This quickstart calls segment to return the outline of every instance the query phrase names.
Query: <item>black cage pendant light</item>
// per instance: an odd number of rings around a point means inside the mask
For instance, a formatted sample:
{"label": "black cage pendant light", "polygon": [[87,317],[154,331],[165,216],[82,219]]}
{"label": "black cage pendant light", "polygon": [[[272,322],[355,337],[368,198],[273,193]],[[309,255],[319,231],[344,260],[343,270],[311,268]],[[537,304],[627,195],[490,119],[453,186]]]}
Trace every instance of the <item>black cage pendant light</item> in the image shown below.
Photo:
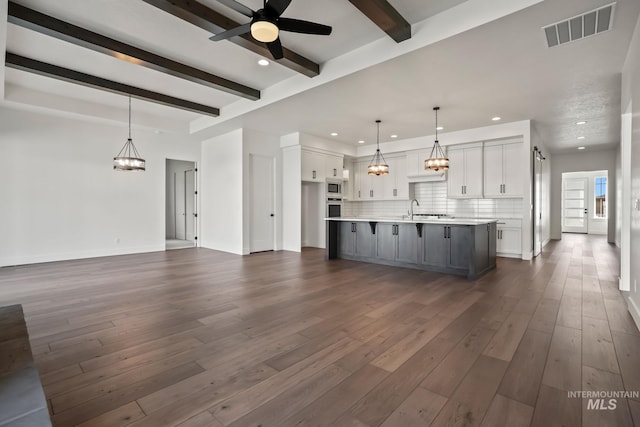
{"label": "black cage pendant light", "polygon": [[389,172],[389,167],[384,158],[380,150],[379,145],[379,131],[381,120],[376,120],[377,128],[377,149],[375,153],[372,158],[368,167],[368,175],[374,175],[378,176],[383,175],[387,175]]}
{"label": "black cage pendant light", "polygon": [[429,158],[425,160],[425,170],[438,171],[444,171],[449,169],[449,159],[445,156],[444,152],[441,147],[438,140],[438,112],[440,108],[437,106],[432,109],[435,111],[436,123],[436,132],[434,145],[431,151]]}
{"label": "black cage pendant light", "polygon": [[145,166],[146,162],[141,157],[132,141],[131,134],[131,96],[129,96],[129,128],[128,139],[118,154],[113,160],[113,169],[119,171],[145,171]]}

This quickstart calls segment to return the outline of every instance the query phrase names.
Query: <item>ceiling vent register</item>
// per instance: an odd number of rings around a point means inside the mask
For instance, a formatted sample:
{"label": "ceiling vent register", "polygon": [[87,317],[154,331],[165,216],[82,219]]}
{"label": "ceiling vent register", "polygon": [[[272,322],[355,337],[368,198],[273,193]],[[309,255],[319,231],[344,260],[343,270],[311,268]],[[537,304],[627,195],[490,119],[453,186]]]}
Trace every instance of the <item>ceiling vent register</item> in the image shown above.
{"label": "ceiling vent register", "polygon": [[611,29],[613,21],[614,12],[616,3],[615,2],[599,8],[545,27],[543,27],[548,47],[552,47],[578,40],[605,32]]}

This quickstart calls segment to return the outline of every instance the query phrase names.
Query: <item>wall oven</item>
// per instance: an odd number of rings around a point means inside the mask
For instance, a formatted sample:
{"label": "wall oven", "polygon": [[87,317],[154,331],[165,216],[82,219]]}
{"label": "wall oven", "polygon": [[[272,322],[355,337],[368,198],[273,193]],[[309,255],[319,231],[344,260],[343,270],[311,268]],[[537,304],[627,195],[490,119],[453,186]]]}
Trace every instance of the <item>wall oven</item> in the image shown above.
{"label": "wall oven", "polygon": [[342,209],[342,197],[328,197],[327,202],[326,217],[331,218],[337,217],[341,217]]}

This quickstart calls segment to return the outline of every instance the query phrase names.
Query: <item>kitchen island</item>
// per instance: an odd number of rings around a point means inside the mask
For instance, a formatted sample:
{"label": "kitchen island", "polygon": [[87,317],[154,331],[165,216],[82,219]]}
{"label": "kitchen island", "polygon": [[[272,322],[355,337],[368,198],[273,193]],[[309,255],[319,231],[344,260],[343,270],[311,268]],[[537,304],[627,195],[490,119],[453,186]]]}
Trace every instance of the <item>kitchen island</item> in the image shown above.
{"label": "kitchen island", "polygon": [[462,219],[444,218],[440,219],[376,218],[324,218],[327,223],[326,258],[330,260],[339,258],[461,275],[473,280],[496,266],[496,220],[486,219]]}

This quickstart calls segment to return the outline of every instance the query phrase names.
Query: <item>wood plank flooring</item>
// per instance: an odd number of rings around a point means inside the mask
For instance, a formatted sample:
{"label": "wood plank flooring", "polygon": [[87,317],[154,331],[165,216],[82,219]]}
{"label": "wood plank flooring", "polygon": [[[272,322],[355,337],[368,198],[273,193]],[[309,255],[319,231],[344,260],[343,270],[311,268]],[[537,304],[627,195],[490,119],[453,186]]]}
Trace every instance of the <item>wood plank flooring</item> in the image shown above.
{"label": "wood plank flooring", "polygon": [[530,262],[499,258],[497,268],[476,281],[441,274],[340,260],[325,262],[323,250],[308,249],[301,253],[273,252],[242,257],[204,249],[192,249],[25,266],[0,269],[0,305],[23,304],[33,351],[55,426],[169,426],[194,427],[247,426],[323,426],[396,427],[457,425],[474,426],[625,426],[640,422],[640,399],[618,399],[614,410],[589,409],[587,399],[568,397],[568,391],[640,391],[640,333],[629,315],[617,286],[618,254],[601,236],[565,235],[562,241],[549,243],[541,256]]}

